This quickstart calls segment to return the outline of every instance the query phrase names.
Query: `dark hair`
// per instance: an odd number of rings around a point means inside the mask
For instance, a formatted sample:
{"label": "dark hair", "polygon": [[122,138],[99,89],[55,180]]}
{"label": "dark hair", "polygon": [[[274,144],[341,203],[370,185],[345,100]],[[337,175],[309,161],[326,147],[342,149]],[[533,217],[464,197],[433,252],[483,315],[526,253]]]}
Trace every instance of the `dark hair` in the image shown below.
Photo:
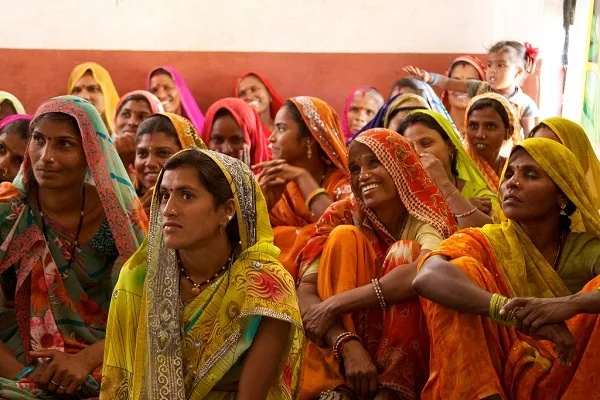
{"label": "dark hair", "polygon": [[425,94],[423,90],[422,86],[419,85],[419,81],[413,78],[407,77],[408,78],[403,78],[395,82],[395,83],[392,87],[390,94],[397,88],[400,87],[407,87],[415,91],[418,96],[425,98]]}
{"label": "dark hair", "polygon": [[14,121],[0,129],[0,134],[6,134],[13,131],[16,133],[18,133],[21,140],[28,140],[29,136],[29,128],[30,120],[26,119],[21,119]]}
{"label": "dark hair", "polygon": [[509,54],[509,58],[511,62],[523,68],[524,70],[527,69],[527,54],[524,47],[521,43],[514,41],[499,41],[491,47],[488,51],[490,53],[497,53],[506,52]]}
{"label": "dark hair", "polygon": [[[453,147],[455,147],[449,136],[436,120],[431,115],[417,112],[409,114],[401,123],[397,131],[400,134],[404,136],[404,132],[411,126],[417,124],[421,124],[439,133],[444,141],[448,144],[448,143]],[[457,156],[456,152],[454,157],[451,157],[451,172],[454,176],[458,176],[457,163]]]}
{"label": "dark hair", "polygon": [[[233,198],[233,194],[228,181],[219,166],[207,155],[195,149],[189,151],[185,151],[178,153],[172,157],[164,164],[163,171],[173,170],[185,166],[193,167],[199,179],[200,184],[213,196],[216,207],[224,205],[228,200]],[[234,248],[240,241],[239,229],[237,219],[237,215],[235,215],[228,224],[226,228],[226,232],[229,240]]]}
{"label": "dark hair", "polygon": [[542,122],[539,123],[531,129],[527,138],[532,138],[538,130],[542,128],[546,128],[550,129],[548,125],[547,125]]}
{"label": "dark hair", "polygon": [[31,126],[31,133],[38,123],[44,119],[48,119],[54,121],[60,121],[69,123],[80,135],[81,133],[78,125],[78,121],[72,116],[68,114],[60,112],[49,112],[40,115],[34,119],[30,126]]}
{"label": "dark hair", "polygon": [[427,110],[427,108],[420,106],[415,106],[411,107],[400,107],[395,109],[391,112],[389,113],[388,118],[388,124],[399,112],[404,111],[408,111],[423,110]]}
{"label": "dark hair", "polygon": [[157,114],[148,118],[141,123],[137,131],[136,136],[137,142],[141,136],[148,134],[153,134],[159,132],[165,133],[169,137],[174,139],[179,146],[180,144],[179,138],[175,128],[173,124],[169,118],[163,115]]}
{"label": "dark hair", "polygon": [[292,101],[288,99],[283,105],[283,107],[287,108],[290,113],[293,120],[297,123],[298,127],[298,140],[305,138],[310,138],[312,135],[301,114],[297,106]]}
{"label": "dark hair", "polygon": [[220,108],[214,115],[213,119],[213,123],[218,119],[227,116],[232,116],[233,118],[233,114],[226,108]]}
{"label": "dark hair", "polygon": [[461,66],[463,67],[468,66],[475,68],[479,76],[479,72],[471,63],[464,61],[460,60],[462,61],[458,61],[452,64],[448,72],[448,76],[451,76],[454,71],[455,68]]}
{"label": "dark hair", "polygon": [[171,73],[165,69],[160,67],[152,71],[150,75],[150,78],[152,78],[157,75],[166,75],[172,78],[173,80],[173,77]]}
{"label": "dark hair", "polygon": [[562,232],[571,232],[571,220],[570,216],[576,211],[576,207],[574,203],[569,200],[566,204],[564,211],[566,215],[559,215],[559,230],[562,234]]}
{"label": "dark hair", "polygon": [[[502,104],[498,101],[494,99],[490,98],[482,98],[473,103],[469,109],[467,113],[467,120],[469,120],[471,115],[474,111],[482,110],[487,108],[491,108],[495,110],[499,115],[504,125],[506,130],[508,130],[510,126],[509,116],[506,110]],[[507,133],[506,141],[509,138]]]}
{"label": "dark hair", "polygon": [[116,111],[115,116],[118,116],[121,110],[125,105],[131,101],[144,101],[151,108],[152,108],[147,98],[144,96],[140,94],[133,94],[124,99]]}

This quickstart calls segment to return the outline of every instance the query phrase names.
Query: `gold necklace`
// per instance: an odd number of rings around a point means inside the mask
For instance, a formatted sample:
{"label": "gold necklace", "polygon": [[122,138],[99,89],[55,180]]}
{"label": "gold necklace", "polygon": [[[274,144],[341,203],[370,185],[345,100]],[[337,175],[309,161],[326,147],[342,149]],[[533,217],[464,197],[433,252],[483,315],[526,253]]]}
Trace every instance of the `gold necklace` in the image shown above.
{"label": "gold necklace", "polygon": [[225,271],[231,264],[234,253],[234,250],[232,249],[231,255],[223,267],[218,270],[213,276],[206,280],[200,283],[197,283],[188,275],[183,267],[180,256],[179,257],[179,252],[176,252],[176,257],[178,265],[182,274],[193,286],[191,290],[192,295],[198,295],[201,291],[200,287],[203,285],[207,285],[219,277],[219,275]]}

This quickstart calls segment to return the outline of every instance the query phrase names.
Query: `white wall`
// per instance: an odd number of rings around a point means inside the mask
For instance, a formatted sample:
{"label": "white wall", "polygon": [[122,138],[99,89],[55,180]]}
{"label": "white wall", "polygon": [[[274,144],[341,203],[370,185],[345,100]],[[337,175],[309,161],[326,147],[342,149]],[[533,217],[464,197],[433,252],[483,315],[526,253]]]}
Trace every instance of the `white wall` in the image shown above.
{"label": "white wall", "polygon": [[133,50],[246,51],[301,52],[356,52],[481,53],[497,40],[512,39],[531,42],[545,48],[548,35],[546,20],[562,20],[562,1],[555,0],[253,0],[0,0],[5,17],[0,25],[1,48]]}

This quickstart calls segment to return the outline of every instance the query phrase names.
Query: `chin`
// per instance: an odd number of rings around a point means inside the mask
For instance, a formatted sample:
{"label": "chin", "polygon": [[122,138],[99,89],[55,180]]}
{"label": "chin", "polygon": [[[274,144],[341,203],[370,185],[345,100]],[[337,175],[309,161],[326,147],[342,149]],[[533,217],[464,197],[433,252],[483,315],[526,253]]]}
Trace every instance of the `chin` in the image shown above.
{"label": "chin", "polygon": [[171,249],[179,250],[187,247],[190,245],[189,241],[184,239],[181,235],[163,233],[163,238],[165,247]]}

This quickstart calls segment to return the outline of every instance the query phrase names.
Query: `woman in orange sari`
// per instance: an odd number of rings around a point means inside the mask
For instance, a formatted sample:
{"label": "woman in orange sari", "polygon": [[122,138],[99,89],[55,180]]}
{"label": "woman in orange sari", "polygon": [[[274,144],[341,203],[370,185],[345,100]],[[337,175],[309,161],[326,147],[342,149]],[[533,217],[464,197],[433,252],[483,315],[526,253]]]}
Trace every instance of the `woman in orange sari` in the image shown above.
{"label": "woman in orange sari", "polygon": [[429,350],[428,337],[419,302],[411,287],[418,260],[430,251],[437,249],[441,242],[456,230],[456,223],[451,210],[424,168],[407,140],[393,131],[377,128],[361,133],[351,144],[349,150],[349,169],[353,196],[331,205],[319,221],[310,240],[299,256],[300,276],[298,295],[306,333],[310,339],[304,357],[300,399],[345,399],[349,398],[372,399],[414,399],[420,397],[420,392],[427,379]]}
{"label": "woman in orange sari", "polygon": [[276,129],[269,139],[272,146],[273,160],[257,164],[254,169],[263,168],[258,177],[263,192],[267,200],[271,224],[274,229],[275,245],[281,249],[279,260],[295,279],[297,275],[296,258],[309,239],[315,223],[331,203],[349,195],[348,175],[346,167],[347,155],[337,114],[333,108],[320,99],[309,97],[297,97],[287,100],[277,114],[275,120]]}
{"label": "woman in orange sari", "polygon": [[[599,207],[591,193],[575,156],[565,147],[549,139],[534,138],[525,140],[512,151],[502,182],[501,190],[503,211],[508,220],[502,224],[490,225],[477,229],[465,229],[443,242],[439,250],[431,253],[422,262],[413,286],[420,296],[431,337],[430,377],[422,395],[424,399],[566,399],[600,398],[599,372],[597,361],[600,356],[600,322],[595,314],[600,313],[600,218],[597,211]],[[582,221],[583,232],[579,232],[571,223],[576,219]]]}
{"label": "woman in orange sari", "polygon": [[[507,160],[506,155],[502,150],[511,148],[513,144],[520,142],[521,128],[514,114],[512,105],[503,96],[493,93],[486,93],[473,98],[468,105],[465,120],[465,148],[475,162],[486,179],[487,183],[493,190],[497,191],[500,183],[499,177]],[[513,143],[508,142],[511,138]]]}

